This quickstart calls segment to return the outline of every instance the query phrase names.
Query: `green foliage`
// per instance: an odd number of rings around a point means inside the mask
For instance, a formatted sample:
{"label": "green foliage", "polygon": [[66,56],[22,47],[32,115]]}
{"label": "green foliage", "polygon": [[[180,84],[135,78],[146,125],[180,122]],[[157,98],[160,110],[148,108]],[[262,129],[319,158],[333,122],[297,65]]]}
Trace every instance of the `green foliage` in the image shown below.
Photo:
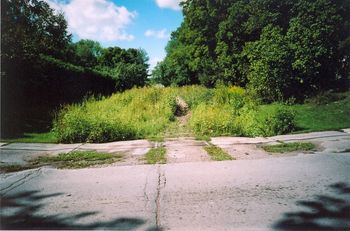
{"label": "green foliage", "polygon": [[338,101],[345,99],[347,97],[346,94],[342,93],[335,93],[331,91],[325,91],[327,92],[322,92],[319,94],[313,97],[308,98],[304,101],[306,104],[321,105],[322,105]]}
{"label": "green foliage", "polygon": [[77,65],[85,67],[93,68],[94,67],[98,64],[98,60],[102,53],[103,49],[100,44],[101,43],[91,40],[85,40],[83,39],[74,44],[73,45],[74,52],[75,54],[75,60],[72,61]]}
{"label": "green foliage", "polygon": [[190,120],[190,125],[194,131],[196,133],[200,135],[214,136],[225,135],[229,135],[238,134],[237,129],[234,125],[233,121],[235,117],[232,112],[232,108],[228,105],[220,105],[216,106],[212,105],[207,105],[206,103],[202,103],[193,110],[193,114]]}
{"label": "green foliage", "polygon": [[224,135],[249,136],[270,136],[280,134],[285,134],[295,130],[294,112],[287,106],[281,104],[277,104],[269,106],[260,106],[250,99],[248,97],[243,89],[238,87],[227,87],[220,85],[218,85],[211,100],[204,102],[194,109],[190,121],[190,125],[197,135],[213,136]]}
{"label": "green foliage", "polygon": [[75,105],[69,106],[62,110],[56,120],[54,126],[54,130],[57,134],[60,141],[65,142],[103,142],[117,140],[121,140],[141,138],[149,136],[154,136],[163,131],[169,122],[174,117],[173,110],[170,106],[169,101],[171,98],[171,89],[144,88],[140,90],[136,88],[122,93],[116,94],[109,98],[101,101],[91,99],[85,102],[81,105]]}
{"label": "green foliage", "polygon": [[[180,96],[188,102],[192,113],[189,122],[189,126],[193,131],[195,136],[214,136],[227,135],[250,136],[269,136],[289,133],[296,130],[313,131],[349,127],[350,122],[348,115],[350,113],[349,98],[322,105],[309,104],[289,106],[282,104],[259,105],[248,99],[242,88],[221,86],[217,89],[212,90],[197,86],[187,86],[180,88],[152,88],[134,89],[114,95],[110,98],[100,101],[90,100],[81,105],[75,105],[69,106],[61,112],[55,123],[55,130],[61,142],[103,142],[117,140],[156,137],[162,137],[173,125],[175,109],[175,97]],[[234,100],[237,95],[243,98],[243,106],[237,107]],[[238,97],[239,104],[242,105],[242,99]]]}
{"label": "green foliage", "polygon": [[146,162],[148,164],[165,164],[166,162],[166,149],[163,147],[159,147],[157,148],[153,148],[148,151],[145,156]]}
{"label": "green foliage", "polygon": [[243,108],[240,113],[235,122],[239,128],[243,136],[270,136],[289,133],[295,130],[295,124],[294,117],[295,119],[295,114],[292,109],[285,105],[277,104],[272,105],[254,106],[248,106]]}
{"label": "green foliage", "polygon": [[180,27],[173,33],[166,49],[167,54],[163,62],[159,63],[153,73],[153,80],[166,86],[173,84],[180,85],[199,83],[212,88],[219,81],[229,84],[240,86],[248,86],[250,91],[267,103],[292,98],[302,100],[306,97],[331,88],[345,88],[349,86],[350,60],[350,30],[348,30],[350,22],[350,6],[347,0],[336,1],[332,0],[254,0],[246,1],[242,0],[226,1],[193,0],[183,2],[183,10],[184,20]]}
{"label": "green foliage", "polygon": [[262,148],[266,151],[272,153],[283,153],[287,152],[304,151],[308,151],[313,150],[316,148],[315,144],[308,142],[292,142],[290,143],[285,143],[273,145],[263,145]]}
{"label": "green foliage", "polygon": [[234,160],[234,158],[226,152],[220,148],[216,146],[212,145],[204,147],[204,148],[207,152],[211,158],[212,160],[217,161]]}
{"label": "green foliage", "polygon": [[98,58],[99,65],[97,69],[106,74],[112,77],[116,82],[115,88],[119,91],[130,89],[135,86],[145,86],[148,76],[148,57],[145,51],[141,49],[124,49],[117,47],[110,47],[106,49],[103,49],[101,54]]}
{"label": "green foliage", "polygon": [[249,82],[248,86],[249,86],[257,97],[269,102],[281,100],[285,98],[288,91],[288,87],[292,85],[291,70],[290,66],[288,62],[290,59],[290,52],[280,28],[269,25],[263,29],[260,40],[253,42],[247,43],[244,49],[243,53],[248,59],[250,64],[247,77]]}
{"label": "green foliage", "polygon": [[227,87],[221,84],[218,84],[215,89],[214,92],[213,100],[214,104],[220,105],[224,105],[227,104],[231,106],[233,110],[237,111],[244,106],[245,102],[245,96],[246,94],[244,89],[240,87],[234,86]]}
{"label": "green foliage", "polygon": [[[122,91],[137,86],[145,86],[148,75],[147,53],[141,49],[123,49],[118,47],[103,49],[98,42],[90,40],[82,40],[72,44],[71,37],[67,30],[67,23],[62,14],[54,12],[44,0],[3,0],[1,4],[1,41],[2,45],[1,56],[1,101],[2,113],[1,128],[1,137],[11,137],[26,132],[26,127],[33,127],[33,115],[25,113],[38,105],[45,105],[47,109],[43,114],[49,114],[54,110],[64,104],[80,101],[87,95],[104,96],[109,95],[117,90]],[[101,124],[96,127],[106,128],[110,125]],[[37,132],[33,128],[30,132]]]}

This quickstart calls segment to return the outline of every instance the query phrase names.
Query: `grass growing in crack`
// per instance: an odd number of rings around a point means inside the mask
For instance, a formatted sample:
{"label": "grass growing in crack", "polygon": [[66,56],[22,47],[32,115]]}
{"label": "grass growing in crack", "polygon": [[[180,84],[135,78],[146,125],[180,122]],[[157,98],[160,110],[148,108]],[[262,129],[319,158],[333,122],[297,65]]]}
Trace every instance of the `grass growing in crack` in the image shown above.
{"label": "grass growing in crack", "polygon": [[209,136],[201,135],[197,135],[196,137],[195,135],[195,140],[201,141],[205,141],[210,142],[211,141],[211,137]]}
{"label": "grass growing in crack", "polygon": [[35,168],[35,166],[27,165],[19,165],[16,164],[12,165],[8,165],[0,166],[0,172],[8,173],[11,172],[16,172],[25,170]]}
{"label": "grass growing in crack", "polygon": [[291,143],[284,143],[273,145],[266,145],[262,146],[263,149],[268,152],[273,153],[282,153],[298,151],[308,151],[313,150],[316,148],[315,144],[308,142],[293,142]]}
{"label": "grass growing in crack", "polygon": [[222,149],[216,146],[212,145],[204,147],[204,148],[210,156],[212,160],[219,161],[230,160],[234,160],[234,158]]}
{"label": "grass growing in crack", "polygon": [[156,142],[164,142],[164,136],[149,136],[151,137],[147,137],[148,142],[149,141]]}
{"label": "grass growing in crack", "polygon": [[165,155],[166,153],[166,149],[163,147],[157,147],[159,148],[154,148],[147,152],[145,156],[146,162],[148,164],[156,164],[156,163],[160,164],[164,164],[166,163],[166,159]]}
{"label": "grass growing in crack", "polygon": [[75,152],[65,153],[60,154],[57,156],[42,156],[32,161],[31,165],[45,165],[49,164],[59,168],[82,168],[96,165],[109,164],[119,161],[123,158],[121,154],[101,153],[94,151],[73,151]]}

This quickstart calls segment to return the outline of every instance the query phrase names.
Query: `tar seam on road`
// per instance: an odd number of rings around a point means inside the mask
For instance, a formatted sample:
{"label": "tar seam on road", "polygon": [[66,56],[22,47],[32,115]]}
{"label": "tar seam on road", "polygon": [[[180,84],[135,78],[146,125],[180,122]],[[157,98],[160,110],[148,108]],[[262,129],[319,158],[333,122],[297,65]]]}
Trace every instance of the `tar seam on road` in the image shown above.
{"label": "tar seam on road", "polygon": [[158,171],[157,169],[158,175],[158,177],[157,192],[155,201],[156,205],[155,215],[156,225],[157,228],[161,228],[160,215],[160,205],[161,195],[161,191],[162,187],[164,189],[166,185],[166,179],[165,174],[161,172],[160,166],[158,166]]}
{"label": "tar seam on road", "polygon": [[145,201],[145,210],[147,206],[147,205],[149,201],[149,198],[147,192],[148,180],[150,173],[150,172],[154,169],[150,168],[147,173],[144,187],[143,189]]}
{"label": "tar seam on road", "polygon": [[[20,186],[34,178],[40,175],[41,171],[41,168],[39,168],[33,171],[30,171],[29,174],[28,174],[16,181],[12,183],[8,186],[4,188],[0,189],[0,195],[3,196],[5,195],[12,190]],[[28,178],[30,179],[27,179]]]}

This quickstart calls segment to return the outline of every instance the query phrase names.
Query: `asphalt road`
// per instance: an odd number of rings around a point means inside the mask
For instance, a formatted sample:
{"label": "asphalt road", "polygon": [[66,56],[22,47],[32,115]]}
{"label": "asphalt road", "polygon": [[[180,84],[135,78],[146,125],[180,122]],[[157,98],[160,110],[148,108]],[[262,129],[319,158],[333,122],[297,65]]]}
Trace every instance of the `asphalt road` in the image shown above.
{"label": "asphalt road", "polygon": [[217,162],[199,162],[158,165],[144,165],[120,166],[74,170],[59,170],[47,167],[15,173],[0,175],[1,211],[1,229],[15,228],[20,229],[105,229],[128,230],[294,230],[329,230],[350,230],[350,153],[335,153],[305,154],[285,157]]}

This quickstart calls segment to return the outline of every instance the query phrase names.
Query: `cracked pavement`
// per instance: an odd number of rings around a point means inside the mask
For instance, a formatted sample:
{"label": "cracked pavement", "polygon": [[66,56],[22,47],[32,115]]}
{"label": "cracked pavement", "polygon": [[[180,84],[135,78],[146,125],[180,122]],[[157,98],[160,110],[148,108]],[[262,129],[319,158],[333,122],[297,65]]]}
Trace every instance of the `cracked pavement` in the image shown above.
{"label": "cracked pavement", "polygon": [[[241,152],[241,145],[251,145],[276,142],[280,140],[287,142],[294,140],[307,140],[316,142],[323,147],[319,152],[312,154],[295,153],[291,155],[261,158],[243,158],[233,161],[214,162],[193,160],[189,162],[176,161],[166,165],[138,165],[110,166],[102,168],[90,168],[75,170],[63,170],[47,167],[0,175],[1,215],[1,228],[19,228],[74,229],[163,230],[304,230],[316,230],[323,229],[350,230],[350,134],[341,132],[318,133],[261,138],[234,138],[230,137],[214,138],[210,142],[234,153]],[[140,150],[141,146],[136,141],[128,144]],[[115,151],[117,145],[109,144]],[[120,149],[127,147],[119,144]],[[96,145],[101,148],[106,146]]]}

